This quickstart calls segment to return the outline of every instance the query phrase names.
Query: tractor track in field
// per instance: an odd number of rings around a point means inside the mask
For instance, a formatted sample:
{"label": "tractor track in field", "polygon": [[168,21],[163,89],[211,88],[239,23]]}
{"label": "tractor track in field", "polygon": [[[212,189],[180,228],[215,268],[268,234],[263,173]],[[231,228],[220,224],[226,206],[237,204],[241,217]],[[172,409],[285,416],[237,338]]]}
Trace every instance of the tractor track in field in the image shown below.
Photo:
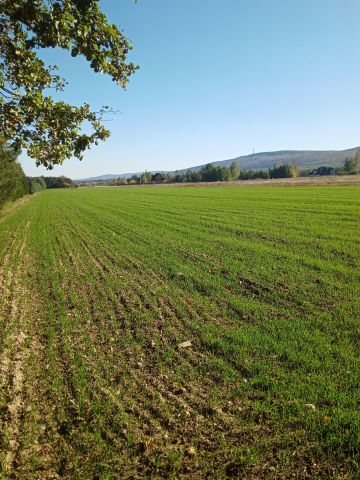
{"label": "tractor track in field", "polygon": [[11,283],[12,273],[8,271],[9,265],[13,254],[13,250],[18,238],[18,233],[20,229],[19,225],[14,231],[11,236],[10,240],[6,247],[4,248],[3,255],[0,272],[0,292],[2,299],[9,295],[9,286]]}
{"label": "tractor track in field", "polygon": [[[3,346],[0,357],[0,398],[2,405],[0,416],[0,477],[11,480],[40,479],[53,480],[59,478],[53,466],[53,454],[47,433],[48,426],[46,417],[42,416],[46,409],[43,404],[44,398],[40,376],[45,364],[43,355],[44,343],[39,332],[38,318],[40,302],[33,287],[36,277],[32,270],[33,261],[28,251],[28,236],[31,225],[31,219],[18,225],[11,235],[11,240],[3,251],[3,259],[0,271],[0,320],[4,322],[2,345]],[[40,476],[36,473],[31,473],[31,464],[34,458],[39,458],[47,468],[45,476]]]}
{"label": "tractor track in field", "polygon": [[[14,232],[12,241],[10,242],[6,253],[3,259],[0,275],[0,292],[2,300],[1,307],[1,316],[4,323],[2,331],[6,330],[5,319],[12,315],[14,301],[13,298],[13,292],[10,286],[13,278],[13,272],[9,267],[11,255],[11,250],[16,244],[16,236]],[[8,373],[10,366],[9,352],[10,348],[9,346],[4,346],[3,344],[5,340],[6,334],[3,333],[2,337],[2,354],[0,370],[0,388],[4,388],[5,385],[8,378]]]}
{"label": "tractor track in field", "polygon": [[9,303],[9,309],[7,315],[7,322],[10,330],[7,335],[5,348],[3,349],[1,361],[1,378],[0,382],[1,388],[5,390],[8,399],[6,414],[0,419],[7,445],[7,450],[3,456],[2,465],[4,470],[9,473],[11,479],[13,470],[15,468],[21,445],[20,437],[22,420],[25,403],[23,392],[24,388],[26,361],[30,350],[26,347],[27,331],[25,316],[26,293],[25,288],[21,280],[25,268],[26,262],[24,251],[26,243],[26,233],[30,222],[29,220],[22,231],[21,242],[17,243],[15,238],[12,243],[10,249],[5,256],[5,264],[10,264],[12,249],[18,248],[17,266],[13,270],[9,267],[4,284],[7,291],[5,297]]}
{"label": "tractor track in field", "polygon": [[[18,312],[18,304],[16,300],[16,294],[18,293],[19,283],[19,274],[20,267],[18,263],[15,273],[11,267],[11,258],[13,258],[13,252],[19,244],[19,256],[21,259],[25,245],[25,240],[24,238],[21,244],[17,243],[18,238],[17,233],[20,228],[16,228],[18,229],[12,233],[12,239],[9,243],[3,258],[0,274],[0,297],[2,300],[0,313],[3,321],[4,321],[3,329],[4,335],[3,340],[4,342],[9,328],[14,328],[15,324],[14,319]],[[1,374],[0,379],[0,388],[3,388],[6,382],[10,365],[9,354],[12,345],[6,345],[2,350],[2,361],[0,369]]]}

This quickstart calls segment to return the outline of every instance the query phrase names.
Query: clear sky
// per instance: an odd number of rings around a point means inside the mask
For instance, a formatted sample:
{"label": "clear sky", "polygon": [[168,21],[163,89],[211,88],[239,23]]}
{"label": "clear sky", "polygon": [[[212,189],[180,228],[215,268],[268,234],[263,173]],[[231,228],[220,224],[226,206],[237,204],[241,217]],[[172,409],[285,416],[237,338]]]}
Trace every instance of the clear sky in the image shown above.
{"label": "clear sky", "polygon": [[49,63],[56,63],[69,83],[62,97],[67,101],[79,104],[87,101],[96,109],[102,105],[111,105],[120,112],[107,125],[113,134],[110,139],[87,152],[82,162],[72,158],[50,172],[42,168],[36,168],[34,160],[22,156],[22,163],[27,175],[66,175],[76,179],[108,173],[121,173],[148,170],[170,170],[231,158],[256,151],[291,149],[342,149],[360,146],[360,0],[177,0],[101,0],[100,4],[111,22],[120,26],[134,45],[130,58],[142,68],[132,77],[127,92],[123,92],[107,76],[93,73],[84,60],[71,58],[66,52],[53,50],[45,52],[44,57]]}

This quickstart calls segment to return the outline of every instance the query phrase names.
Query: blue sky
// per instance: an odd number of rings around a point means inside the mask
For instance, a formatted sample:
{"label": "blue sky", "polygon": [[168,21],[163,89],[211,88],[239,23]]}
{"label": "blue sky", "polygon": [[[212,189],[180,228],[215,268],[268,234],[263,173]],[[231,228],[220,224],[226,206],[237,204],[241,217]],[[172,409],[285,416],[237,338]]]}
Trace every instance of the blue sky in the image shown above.
{"label": "blue sky", "polygon": [[93,72],[84,60],[71,58],[66,52],[51,50],[42,54],[49,63],[56,63],[69,83],[61,98],[78,105],[88,101],[95,109],[108,104],[121,111],[107,125],[113,134],[110,139],[87,152],[82,162],[72,158],[50,172],[42,168],[36,168],[34,160],[22,156],[21,161],[27,175],[67,175],[74,179],[108,173],[121,173],[148,170],[171,170],[231,158],[256,151],[266,151],[286,149],[344,149],[360,145],[360,0],[138,0],[101,0],[100,4],[110,21],[120,26],[134,45],[130,58],[141,67],[132,78],[125,93],[108,78]]}

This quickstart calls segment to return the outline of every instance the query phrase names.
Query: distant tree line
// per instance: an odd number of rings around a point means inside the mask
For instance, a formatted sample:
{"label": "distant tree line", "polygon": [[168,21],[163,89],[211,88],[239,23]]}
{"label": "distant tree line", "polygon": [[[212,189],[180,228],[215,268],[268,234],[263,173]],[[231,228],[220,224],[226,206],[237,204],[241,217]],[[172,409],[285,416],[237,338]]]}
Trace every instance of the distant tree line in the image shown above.
{"label": "distant tree line", "polygon": [[47,189],[62,188],[73,188],[76,186],[73,181],[69,178],[64,176],[60,176],[58,177],[42,177],[45,181],[46,187]]}
{"label": "distant tree line", "polygon": [[120,178],[100,183],[111,185],[148,184],[179,183],[217,182],[235,181],[240,180],[266,179],[275,178],[289,178],[298,176],[298,169],[292,165],[276,165],[271,169],[249,170],[240,170],[239,164],[234,161],[229,167],[223,166],[215,166],[211,164],[206,165],[197,170],[189,170],[183,173],[177,172],[173,174],[162,172],[151,173],[146,171],[140,175],[134,175],[128,179],[124,178]]}
{"label": "distant tree line", "polygon": [[33,194],[38,192],[47,188],[65,188],[74,187],[72,180],[66,177],[26,177],[21,166],[17,160],[20,153],[19,151],[15,151],[7,146],[6,144],[0,141],[0,209],[6,202],[15,200],[26,194]]}
{"label": "distant tree line", "polygon": [[[241,180],[268,179],[293,178],[300,176],[312,176],[317,169],[305,170],[300,171],[296,165],[287,163],[281,164],[275,164],[272,168],[266,169],[253,170],[249,169],[241,170],[239,164],[235,161],[228,167],[208,164],[196,171],[191,170],[181,173],[170,174],[165,172],[159,172],[153,173],[145,171],[142,175],[134,175],[130,178],[120,178],[106,183],[113,185],[138,184],[186,183],[209,182],[221,182]],[[322,175],[330,175],[327,172],[331,171],[338,175],[351,175],[360,174],[360,149],[354,156],[346,158],[343,166],[338,168],[326,167],[321,167],[323,171]]]}

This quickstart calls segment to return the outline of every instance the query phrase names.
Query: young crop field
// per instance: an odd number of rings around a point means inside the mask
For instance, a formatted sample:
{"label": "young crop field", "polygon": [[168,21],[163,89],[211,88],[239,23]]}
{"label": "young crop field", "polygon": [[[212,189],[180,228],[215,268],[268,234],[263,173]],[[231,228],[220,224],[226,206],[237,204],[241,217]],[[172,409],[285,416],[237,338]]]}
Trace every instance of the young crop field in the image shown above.
{"label": "young crop field", "polygon": [[43,191],[0,215],[0,478],[27,480],[82,479],[114,480],[119,479],[360,479],[360,186],[331,186],[175,187],[92,188]]}

